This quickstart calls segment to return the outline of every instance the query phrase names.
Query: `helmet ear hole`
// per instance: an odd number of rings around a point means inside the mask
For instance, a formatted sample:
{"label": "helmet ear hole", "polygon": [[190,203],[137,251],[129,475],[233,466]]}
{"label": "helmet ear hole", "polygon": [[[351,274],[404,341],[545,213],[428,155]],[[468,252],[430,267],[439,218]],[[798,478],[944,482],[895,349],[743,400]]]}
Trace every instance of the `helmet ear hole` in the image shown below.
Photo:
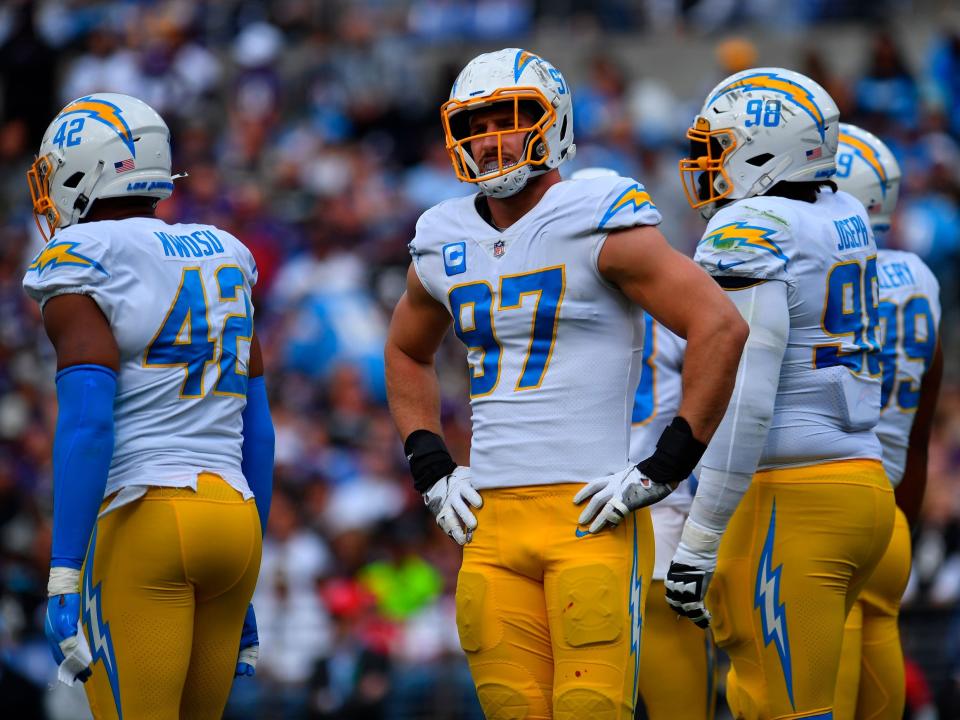
{"label": "helmet ear hole", "polygon": [[757,167],[761,167],[774,157],[774,155],[770,153],[764,153],[752,157],[746,160],[747,163]]}
{"label": "helmet ear hole", "polygon": [[77,171],[79,172],[76,172],[64,181],[63,186],[67,188],[76,188],[84,177],[85,173]]}
{"label": "helmet ear hole", "polygon": [[566,137],[567,130],[568,124],[568,116],[564,115],[560,130],[560,141],[562,142]]}

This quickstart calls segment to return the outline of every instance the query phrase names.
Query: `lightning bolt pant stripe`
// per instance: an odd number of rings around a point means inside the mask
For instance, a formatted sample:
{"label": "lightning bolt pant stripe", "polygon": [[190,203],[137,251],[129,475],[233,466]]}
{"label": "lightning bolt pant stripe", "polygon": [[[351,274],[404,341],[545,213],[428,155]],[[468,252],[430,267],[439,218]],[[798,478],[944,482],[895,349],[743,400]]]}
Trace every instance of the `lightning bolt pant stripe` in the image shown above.
{"label": "lightning bolt pant stripe", "polygon": [[853,460],[759,472],[736,510],[720,546],[717,569],[706,602],[714,617],[713,626],[716,643],[731,657],[732,671],[728,681],[727,701],[735,716],[747,720],[819,717],[832,713],[834,688],[847,612],[885,551],[894,523],[894,495],[879,461]]}

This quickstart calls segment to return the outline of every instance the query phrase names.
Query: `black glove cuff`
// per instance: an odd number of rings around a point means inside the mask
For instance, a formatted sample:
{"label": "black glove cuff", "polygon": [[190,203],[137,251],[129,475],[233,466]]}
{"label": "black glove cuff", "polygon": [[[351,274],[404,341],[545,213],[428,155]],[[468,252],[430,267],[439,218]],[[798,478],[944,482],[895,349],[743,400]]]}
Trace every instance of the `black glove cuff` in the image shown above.
{"label": "black glove cuff", "polygon": [[404,444],[404,451],[408,461],[416,490],[422,494],[428,491],[434,484],[454,471],[457,466],[440,436],[428,430],[421,429],[415,431],[408,436]]}
{"label": "black glove cuff", "polygon": [[665,428],[657,443],[656,449],[650,457],[640,462],[637,466],[640,471],[654,482],[668,484],[677,483],[689,477],[706,450],[706,445],[695,438],[687,421],[682,416],[676,416],[669,426]]}

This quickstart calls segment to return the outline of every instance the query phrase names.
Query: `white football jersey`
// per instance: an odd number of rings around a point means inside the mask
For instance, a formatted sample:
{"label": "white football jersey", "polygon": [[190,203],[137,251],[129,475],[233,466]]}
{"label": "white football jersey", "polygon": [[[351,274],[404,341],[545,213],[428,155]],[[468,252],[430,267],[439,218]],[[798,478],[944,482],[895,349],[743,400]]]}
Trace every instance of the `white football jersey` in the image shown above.
{"label": "white football jersey", "polygon": [[882,445],[884,467],[891,482],[895,487],[900,483],[904,472],[910,434],[919,402],[921,381],[933,358],[936,346],[941,313],[938,282],[924,262],[914,253],[880,249],[878,256],[881,336],[883,340],[882,361],[883,378],[880,419],[876,431]]}
{"label": "white football jersey", "polygon": [[[686,342],[656,321],[649,314],[644,317],[644,340],[640,376],[633,407],[630,446],[630,462],[637,463],[651,456],[663,431],[675,416],[680,406],[682,395],[682,380],[681,376]],[[682,483],[676,490],[651,508],[655,512],[657,508],[671,506],[687,511],[693,499],[693,488],[690,481]]]}
{"label": "white football jersey", "polygon": [[470,464],[477,487],[488,488],[580,482],[623,469],[628,459],[628,434],[642,343],[642,311],[602,277],[596,263],[608,231],[660,222],[660,216],[643,186],[630,179],[610,177],[558,183],[550,187],[537,205],[508,229],[498,232],[477,213],[474,196],[449,200],[423,213],[410,246],[414,266],[425,289],[452,314],[454,331],[468,349],[473,430]]}
{"label": "white football jersey", "polygon": [[771,426],[759,469],[807,465],[852,458],[881,459],[880,446],[873,429],[879,417],[881,382],[878,300],[877,249],[864,207],[848,193],[823,190],[815,203],[763,196],[740,200],[720,210],[711,220],[697,250],[696,259],[711,275],[783,282],[787,285],[790,325]]}
{"label": "white football jersey", "polygon": [[247,372],[253,325],[251,290],[258,276],[254,260],[245,246],[230,234],[213,226],[197,224],[170,225],[153,217],[82,223],[60,230],[31,263],[23,280],[27,293],[41,304],[59,294],[78,293],[92,297],[108,321],[119,348],[120,362],[114,406],[115,444],[105,495],[109,495],[125,487],[159,486],[196,487],[196,476],[203,471],[219,474],[246,498],[253,497],[241,472],[242,412],[246,403]]}

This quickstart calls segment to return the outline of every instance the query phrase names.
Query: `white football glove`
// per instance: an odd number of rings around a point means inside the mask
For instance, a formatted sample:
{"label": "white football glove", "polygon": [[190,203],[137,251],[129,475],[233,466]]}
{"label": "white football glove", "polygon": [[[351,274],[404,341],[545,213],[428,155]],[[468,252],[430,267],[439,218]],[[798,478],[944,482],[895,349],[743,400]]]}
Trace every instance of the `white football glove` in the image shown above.
{"label": "white football glove", "polygon": [[676,488],[677,484],[656,483],[642,473],[635,464],[622,471],[590,480],[575,496],[573,502],[578,505],[588,498],[592,498],[577,520],[580,525],[591,523],[588,533],[598,533],[608,525],[614,527],[630,512],[657,502],[667,496]]}
{"label": "white football glove", "polygon": [[454,471],[434,484],[423,496],[426,505],[436,517],[437,524],[456,542],[461,546],[470,542],[478,521],[466,503],[478,509],[483,503],[481,496],[471,484],[471,472],[469,467],[457,466]]}
{"label": "white football glove", "polygon": [[711,616],[704,603],[708,588],[717,565],[717,554],[722,535],[701,526],[688,518],[684,526],[681,541],[673,557],[664,582],[667,603],[680,614],[686,616],[701,628],[706,628],[710,624]]}
{"label": "white football glove", "polygon": [[81,600],[79,591],[80,571],[64,567],[53,567],[48,582],[48,599],[44,627],[45,635],[58,668],[58,679],[71,687],[77,679],[85,683],[91,675],[92,656],[84,634],[80,628]]}

